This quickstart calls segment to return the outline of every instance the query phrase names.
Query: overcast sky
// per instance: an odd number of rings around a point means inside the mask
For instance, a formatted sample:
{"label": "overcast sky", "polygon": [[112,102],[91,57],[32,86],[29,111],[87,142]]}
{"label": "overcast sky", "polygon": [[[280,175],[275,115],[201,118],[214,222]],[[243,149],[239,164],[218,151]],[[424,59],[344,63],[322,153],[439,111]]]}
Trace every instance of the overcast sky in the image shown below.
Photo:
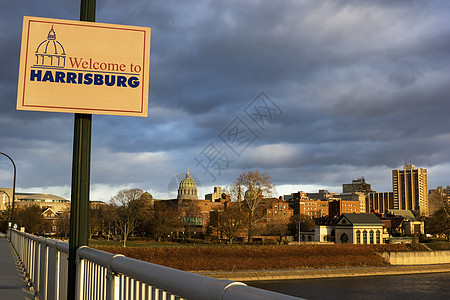
{"label": "overcast sky", "polygon": [[[149,192],[156,198],[165,199],[175,196],[178,183],[189,168],[199,187],[199,196],[212,192],[212,186],[229,186],[244,170],[258,170],[271,176],[279,195],[300,191],[315,192],[320,188],[342,193],[342,185],[362,176],[378,192],[392,191],[392,169],[402,169],[405,160],[428,170],[428,189],[450,185],[450,1],[313,1],[219,1],[97,0],[96,22],[152,27],[151,45],[149,118],[92,115],[91,199],[107,201],[121,189],[138,187]],[[48,192],[70,199],[74,114],[15,111],[22,21],[23,16],[30,16],[79,20],[79,0],[0,1],[0,150],[13,158],[17,167],[17,192]],[[12,187],[12,167],[7,158],[0,158],[0,187]]]}

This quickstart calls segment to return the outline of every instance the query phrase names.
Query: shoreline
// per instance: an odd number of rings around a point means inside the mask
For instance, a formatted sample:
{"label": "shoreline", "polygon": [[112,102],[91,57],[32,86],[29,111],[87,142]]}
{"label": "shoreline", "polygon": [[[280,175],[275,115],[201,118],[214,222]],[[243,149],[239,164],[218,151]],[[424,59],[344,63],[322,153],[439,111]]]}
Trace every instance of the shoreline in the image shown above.
{"label": "shoreline", "polygon": [[279,270],[249,271],[223,272],[210,272],[206,271],[200,272],[191,272],[193,273],[219,279],[224,279],[243,282],[262,281],[294,280],[305,279],[314,279],[333,278],[352,277],[375,276],[402,275],[426,273],[437,273],[450,272],[450,264],[435,264],[431,265],[404,265],[373,267],[338,268],[320,269]]}

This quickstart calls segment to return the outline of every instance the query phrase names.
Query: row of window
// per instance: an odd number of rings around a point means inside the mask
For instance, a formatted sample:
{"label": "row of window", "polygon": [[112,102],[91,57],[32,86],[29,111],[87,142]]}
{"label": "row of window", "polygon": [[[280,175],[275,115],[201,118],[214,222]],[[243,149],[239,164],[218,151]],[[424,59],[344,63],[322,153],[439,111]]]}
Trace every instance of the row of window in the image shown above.
{"label": "row of window", "polygon": [[192,195],[196,195],[196,191],[191,189],[185,189],[181,190],[183,194],[187,195],[185,194]]}
{"label": "row of window", "polygon": [[[375,233],[373,230],[370,230],[368,233],[366,229],[362,233],[362,244],[375,244],[373,243],[380,244],[381,242],[381,233],[378,229]],[[361,231],[357,229],[356,234],[356,242],[357,244],[361,244]],[[374,242],[374,233],[375,235],[376,242]],[[369,241],[368,238],[368,234],[369,232]]]}

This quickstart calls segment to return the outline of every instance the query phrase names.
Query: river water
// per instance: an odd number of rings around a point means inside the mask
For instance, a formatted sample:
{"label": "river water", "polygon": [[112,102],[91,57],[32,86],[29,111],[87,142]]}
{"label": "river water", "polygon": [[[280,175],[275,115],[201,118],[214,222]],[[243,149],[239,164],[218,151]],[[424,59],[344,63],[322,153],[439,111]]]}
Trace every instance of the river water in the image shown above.
{"label": "river water", "polygon": [[346,278],[324,279],[289,280],[283,281],[248,282],[248,285],[285,294],[308,299],[356,299],[360,300],[393,299],[399,300],[406,299],[431,299],[435,300],[442,299],[450,299],[450,273],[434,273],[430,274],[401,275],[391,276],[356,277]]}

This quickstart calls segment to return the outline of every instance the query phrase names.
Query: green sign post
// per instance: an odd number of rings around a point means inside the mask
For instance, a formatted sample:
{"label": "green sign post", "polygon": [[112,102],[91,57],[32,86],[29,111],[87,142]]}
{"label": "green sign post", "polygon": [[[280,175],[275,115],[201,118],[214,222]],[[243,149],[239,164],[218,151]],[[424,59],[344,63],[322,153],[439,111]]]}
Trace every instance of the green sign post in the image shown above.
{"label": "green sign post", "polygon": [[[67,299],[71,300],[75,300],[77,271],[76,262],[76,252],[79,247],[88,245],[89,233],[89,198],[90,188],[91,134],[92,114],[82,114],[76,113],[74,121],[73,161],[72,168],[71,210],[70,217],[69,257],[68,266],[68,280]],[[81,0],[80,21],[84,21],[95,22],[96,0]]]}

